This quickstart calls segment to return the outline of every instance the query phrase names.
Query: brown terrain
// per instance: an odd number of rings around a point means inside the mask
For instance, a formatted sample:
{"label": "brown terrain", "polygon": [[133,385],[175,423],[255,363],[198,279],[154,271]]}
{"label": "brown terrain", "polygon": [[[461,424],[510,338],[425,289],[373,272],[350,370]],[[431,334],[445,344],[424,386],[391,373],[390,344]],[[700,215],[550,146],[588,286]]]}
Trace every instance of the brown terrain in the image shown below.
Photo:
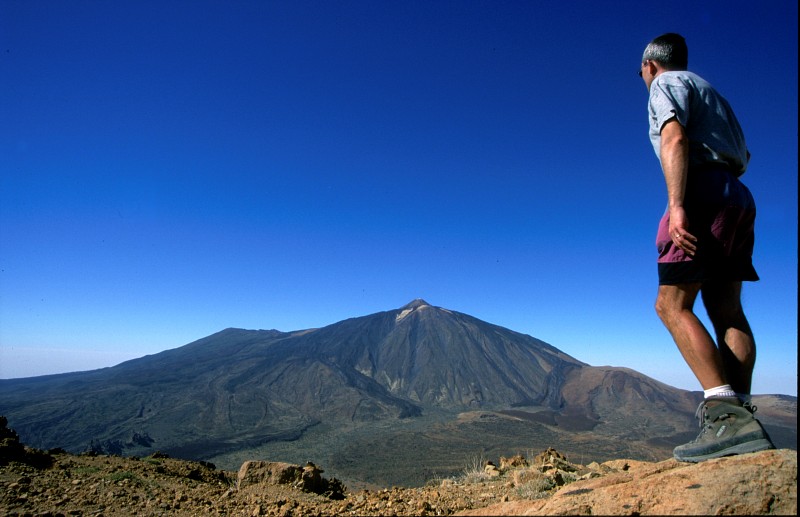
{"label": "brown terrain", "polygon": [[671,459],[658,462],[618,460],[580,465],[550,448],[528,459],[518,455],[493,462],[481,459],[465,466],[462,475],[429,481],[423,488],[390,488],[350,491],[335,478],[325,479],[322,469],[310,463],[302,466],[275,462],[245,461],[238,472],[218,470],[210,463],[176,460],[158,452],[142,458],[87,453],[76,455],[57,450],[46,452],[24,446],[4,418],[0,419],[0,515],[14,516],[105,515],[235,515],[239,516],[406,515],[627,515],[765,514],[784,515],[797,513],[797,467],[795,450],[782,449],[717,459],[698,464],[679,463]]}

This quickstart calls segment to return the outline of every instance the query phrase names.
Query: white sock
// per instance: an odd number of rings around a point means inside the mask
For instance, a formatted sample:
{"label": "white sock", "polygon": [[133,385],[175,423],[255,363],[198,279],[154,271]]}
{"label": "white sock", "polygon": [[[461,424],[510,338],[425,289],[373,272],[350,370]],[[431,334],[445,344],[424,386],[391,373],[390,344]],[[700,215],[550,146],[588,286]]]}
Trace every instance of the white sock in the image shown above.
{"label": "white sock", "polygon": [[736,393],[728,383],[724,385],[720,386],[706,390],[704,390],[704,398],[706,399],[720,397],[736,397]]}

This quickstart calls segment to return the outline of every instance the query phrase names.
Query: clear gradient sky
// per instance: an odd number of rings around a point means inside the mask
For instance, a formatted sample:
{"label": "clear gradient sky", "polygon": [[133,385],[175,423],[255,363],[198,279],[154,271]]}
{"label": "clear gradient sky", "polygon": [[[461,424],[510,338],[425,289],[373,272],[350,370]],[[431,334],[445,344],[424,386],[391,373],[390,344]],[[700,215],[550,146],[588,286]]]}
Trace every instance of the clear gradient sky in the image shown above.
{"label": "clear gradient sky", "polygon": [[644,45],[662,32],[682,32],[690,47],[690,68],[710,80],[732,104],[746,133],[753,160],[744,178],[758,203],[756,266],[763,280],[745,286],[744,302],[760,347],[753,392],[797,395],[797,92],[797,1],[422,1],[46,1],[0,0],[0,379],[103,367],[186,344],[228,327],[298,330],[400,307],[416,297],[539,338],[589,364],[630,367],[681,389],[700,388],[652,309],[656,291],[655,230],[666,203],[662,173],[647,136],[647,90],[637,74]]}

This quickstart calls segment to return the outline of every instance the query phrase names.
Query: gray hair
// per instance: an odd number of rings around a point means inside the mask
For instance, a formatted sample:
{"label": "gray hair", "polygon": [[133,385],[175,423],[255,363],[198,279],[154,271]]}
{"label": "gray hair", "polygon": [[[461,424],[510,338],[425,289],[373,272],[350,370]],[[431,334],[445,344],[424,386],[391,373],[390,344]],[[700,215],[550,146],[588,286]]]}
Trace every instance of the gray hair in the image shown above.
{"label": "gray hair", "polygon": [[688,67],[688,49],[685,40],[681,35],[674,33],[666,33],[652,40],[645,49],[642,58],[642,62],[649,60],[656,61],[669,70],[686,70]]}

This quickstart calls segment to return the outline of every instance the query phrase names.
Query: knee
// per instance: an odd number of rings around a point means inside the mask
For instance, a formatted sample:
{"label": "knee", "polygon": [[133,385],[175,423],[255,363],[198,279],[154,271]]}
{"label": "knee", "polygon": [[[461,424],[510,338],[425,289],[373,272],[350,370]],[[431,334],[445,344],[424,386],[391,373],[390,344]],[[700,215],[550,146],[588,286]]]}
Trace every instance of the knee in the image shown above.
{"label": "knee", "polygon": [[664,324],[668,324],[671,319],[672,314],[674,314],[674,309],[663,296],[657,296],[654,306],[655,311],[658,316]]}
{"label": "knee", "polygon": [[686,312],[692,313],[691,308],[688,309],[670,297],[658,296],[656,299],[654,307],[656,313],[662,322],[668,329],[672,330],[675,326],[679,325]]}
{"label": "knee", "polygon": [[679,323],[687,316],[693,315],[693,307],[695,299],[699,290],[699,285],[693,285],[673,286],[660,286],[655,303],[655,311],[665,325],[670,328]]}

